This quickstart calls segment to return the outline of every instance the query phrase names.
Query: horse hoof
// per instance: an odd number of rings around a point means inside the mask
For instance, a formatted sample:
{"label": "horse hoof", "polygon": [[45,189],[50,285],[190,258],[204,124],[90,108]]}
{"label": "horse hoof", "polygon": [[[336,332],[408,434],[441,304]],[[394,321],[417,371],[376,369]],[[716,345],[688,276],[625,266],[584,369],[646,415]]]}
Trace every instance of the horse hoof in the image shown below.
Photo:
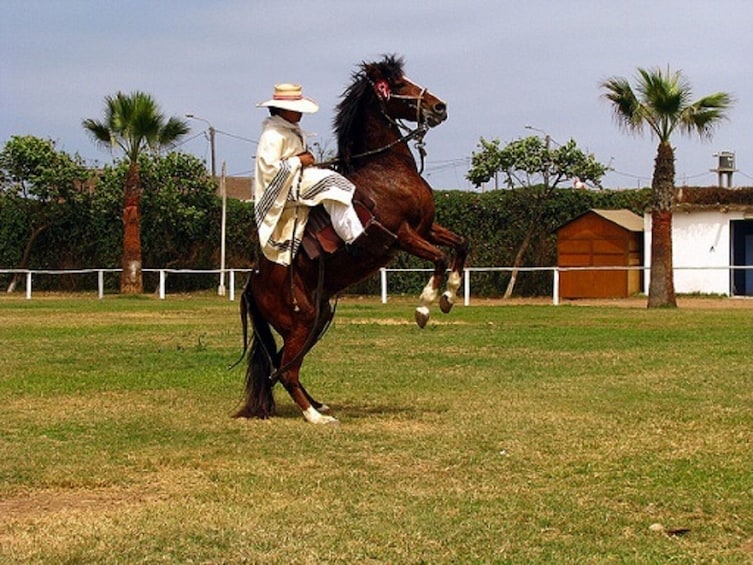
{"label": "horse hoof", "polygon": [[340,422],[335,418],[331,416],[322,414],[318,411],[311,405],[307,410],[303,411],[303,415],[307,422],[318,425],[325,424],[336,425]]}
{"label": "horse hoof", "polygon": [[425,306],[421,306],[416,308],[415,313],[415,321],[419,328],[423,329],[426,325],[429,319],[430,315],[429,309]]}
{"label": "horse hoof", "polygon": [[321,415],[321,418],[320,418],[314,422],[317,425],[337,426],[341,423],[334,417],[327,415]]}
{"label": "horse hoof", "polygon": [[442,294],[440,298],[439,305],[441,311],[446,314],[450,312],[453,306],[452,296],[447,292]]}

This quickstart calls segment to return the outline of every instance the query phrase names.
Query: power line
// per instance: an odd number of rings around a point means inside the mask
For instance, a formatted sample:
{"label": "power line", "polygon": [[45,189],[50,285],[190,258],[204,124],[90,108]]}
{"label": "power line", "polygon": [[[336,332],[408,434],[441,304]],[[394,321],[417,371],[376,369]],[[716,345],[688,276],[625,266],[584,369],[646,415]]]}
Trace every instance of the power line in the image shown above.
{"label": "power line", "polygon": [[203,130],[190,137],[184,139],[180,141],[180,142],[173,145],[174,148],[180,147],[204,134],[205,134],[205,130]]}
{"label": "power line", "polygon": [[233,138],[251,143],[258,145],[258,141],[234,134],[229,133],[221,130],[215,130],[216,133],[224,135]]}

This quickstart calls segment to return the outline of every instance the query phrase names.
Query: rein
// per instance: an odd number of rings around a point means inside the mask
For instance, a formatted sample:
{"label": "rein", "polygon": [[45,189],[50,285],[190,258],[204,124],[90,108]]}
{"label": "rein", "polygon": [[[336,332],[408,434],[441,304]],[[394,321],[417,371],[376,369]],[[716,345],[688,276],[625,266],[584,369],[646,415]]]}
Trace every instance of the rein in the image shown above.
{"label": "rein", "polygon": [[[421,124],[416,128],[411,130],[398,139],[393,141],[386,145],[376,149],[371,150],[351,156],[351,159],[357,159],[367,157],[384,152],[395,146],[413,139],[418,139],[416,146],[421,157],[421,166],[418,174],[423,173],[424,161],[426,155],[425,146],[423,139],[429,128],[426,124]],[[340,163],[344,160],[340,158],[336,158],[320,162],[314,164],[315,167],[327,168]],[[402,128],[407,129],[404,125]]]}

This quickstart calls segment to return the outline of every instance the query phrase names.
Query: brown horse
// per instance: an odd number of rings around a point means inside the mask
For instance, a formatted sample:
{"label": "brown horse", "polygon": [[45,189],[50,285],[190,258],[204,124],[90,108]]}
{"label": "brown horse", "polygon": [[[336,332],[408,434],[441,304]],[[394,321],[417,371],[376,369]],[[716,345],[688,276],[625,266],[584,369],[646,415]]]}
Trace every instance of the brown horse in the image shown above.
{"label": "brown horse", "polygon": [[[247,371],[244,403],[236,416],[266,418],[274,414],[273,384],[279,379],[308,421],[314,423],[337,422],[333,417],[322,414],[330,409],[311,397],[300,382],[299,373],[304,356],[324,334],[334,314],[330,299],[351,285],[371,275],[387,264],[400,250],[433,262],[435,271],[421,295],[415,321],[423,328],[429,317],[429,305],[436,300],[447,269],[447,257],[437,246],[448,246],[456,251],[446,289],[440,300],[441,311],[449,312],[457,293],[467,252],[467,240],[436,223],[432,189],[421,176],[408,144],[411,139],[421,143],[425,131],[447,118],[446,104],[427,90],[415,84],[404,75],[402,58],[386,55],[381,61],[361,64],[342,97],[334,124],[338,142],[338,168],[357,188],[354,200],[366,225],[366,245],[353,250],[341,247],[330,254],[319,247],[312,252],[299,251],[292,266],[286,267],[260,257],[256,270],[251,275],[241,298],[241,314],[246,344],[247,320],[251,320],[254,330]],[[403,135],[402,120],[416,122],[417,128]],[[278,350],[271,327],[282,337],[282,347]],[[307,231],[316,223],[316,208],[311,215]]]}

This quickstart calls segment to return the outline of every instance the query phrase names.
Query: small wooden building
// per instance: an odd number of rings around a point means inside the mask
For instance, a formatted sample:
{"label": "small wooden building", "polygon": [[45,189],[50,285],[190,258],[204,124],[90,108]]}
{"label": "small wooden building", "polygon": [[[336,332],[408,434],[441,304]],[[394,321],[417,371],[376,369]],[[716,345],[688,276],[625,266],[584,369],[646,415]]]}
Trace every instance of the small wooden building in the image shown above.
{"label": "small wooden building", "polygon": [[[643,265],[643,245],[644,219],[628,210],[608,210],[592,209],[559,228],[557,234],[558,267],[562,268],[571,267],[638,267]],[[642,291],[642,271],[638,269],[628,270],[577,270],[560,272],[560,298],[602,298],[627,297]]]}

